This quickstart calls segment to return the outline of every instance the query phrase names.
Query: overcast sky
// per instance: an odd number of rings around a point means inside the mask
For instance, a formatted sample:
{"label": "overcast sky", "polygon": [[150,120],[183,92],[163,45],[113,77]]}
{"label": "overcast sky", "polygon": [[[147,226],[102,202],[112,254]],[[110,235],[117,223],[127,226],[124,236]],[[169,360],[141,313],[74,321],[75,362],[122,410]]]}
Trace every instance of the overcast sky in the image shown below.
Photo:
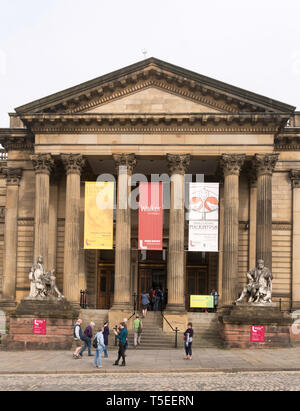
{"label": "overcast sky", "polygon": [[300,110],[300,0],[123,0],[0,0],[0,127],[9,127],[8,112],[13,112],[16,107],[134,63],[143,59],[142,49],[148,49],[147,57],[153,56],[199,73],[295,106]]}

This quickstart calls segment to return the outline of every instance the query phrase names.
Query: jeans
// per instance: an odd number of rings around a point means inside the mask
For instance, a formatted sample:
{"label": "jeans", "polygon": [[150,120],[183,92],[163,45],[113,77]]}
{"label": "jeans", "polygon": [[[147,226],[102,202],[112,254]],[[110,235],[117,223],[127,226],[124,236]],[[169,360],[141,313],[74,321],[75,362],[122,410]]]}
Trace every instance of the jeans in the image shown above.
{"label": "jeans", "polygon": [[119,362],[122,357],[122,361],[124,365],[125,363],[125,344],[120,342],[119,345],[118,359],[116,360],[116,364],[119,363]]}
{"label": "jeans", "polygon": [[188,356],[192,356],[192,342],[187,345],[185,344],[186,355]]}
{"label": "jeans", "polygon": [[136,346],[141,344],[141,338],[142,334],[136,331],[134,331],[134,344],[135,348]]}
{"label": "jeans", "polygon": [[103,351],[104,353],[104,358],[108,358],[108,345],[105,345],[105,347]]}
{"label": "jeans", "polygon": [[159,297],[155,297],[154,308],[153,309],[154,311],[158,311],[160,299]]}
{"label": "jeans", "polygon": [[94,363],[96,367],[98,364],[100,368],[101,364],[101,355],[104,350],[104,348],[102,347],[97,349],[96,350],[94,359]]}
{"label": "jeans", "polygon": [[84,342],[84,346],[80,352],[79,355],[82,355],[87,348],[88,348],[88,355],[91,355],[91,338],[89,337],[82,337],[82,339]]}

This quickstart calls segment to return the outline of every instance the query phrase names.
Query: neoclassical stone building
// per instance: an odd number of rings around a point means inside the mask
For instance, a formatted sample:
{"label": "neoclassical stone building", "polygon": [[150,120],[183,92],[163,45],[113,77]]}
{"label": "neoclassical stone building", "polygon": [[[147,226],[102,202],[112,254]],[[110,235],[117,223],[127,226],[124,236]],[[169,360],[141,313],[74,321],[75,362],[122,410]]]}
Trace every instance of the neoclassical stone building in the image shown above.
{"label": "neoclassical stone building", "polygon": [[[80,303],[80,290],[88,290],[88,307],[98,309],[109,309],[113,316],[132,312],[134,293],[138,294],[156,284],[168,289],[168,305],[165,311],[171,321],[179,316],[185,320],[189,294],[208,294],[214,288],[220,293],[220,304],[230,304],[242,289],[247,270],[254,267],[256,258],[263,258],[274,275],[273,291],[274,301],[282,301],[286,308],[300,308],[300,114],[291,106],[215,80],[153,58],[138,63],[77,86],[17,108],[10,115],[10,128],[0,128],[0,140],[4,148],[1,163],[0,188],[0,308],[9,309],[29,293],[28,271],[36,257],[42,254],[47,269],[56,268],[57,283],[70,302]],[[116,209],[114,225],[114,251],[84,250],[83,243],[84,215],[84,181],[96,181],[99,174],[113,174],[117,181],[117,198],[119,203],[132,173],[174,175],[174,183],[171,187],[171,200],[175,198],[185,174],[204,174],[206,182],[220,182],[220,241],[218,253],[188,253],[188,225],[184,209],[176,210],[172,207],[164,212],[163,251],[145,252],[138,251],[138,211]],[[127,165],[127,175],[121,174],[119,165]]]}

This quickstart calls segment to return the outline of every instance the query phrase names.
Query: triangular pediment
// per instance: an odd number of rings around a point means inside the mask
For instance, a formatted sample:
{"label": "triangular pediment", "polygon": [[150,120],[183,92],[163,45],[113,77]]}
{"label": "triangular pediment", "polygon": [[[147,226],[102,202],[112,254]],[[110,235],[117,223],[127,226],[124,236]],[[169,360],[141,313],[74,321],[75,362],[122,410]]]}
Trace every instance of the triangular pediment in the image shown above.
{"label": "triangular pediment", "polygon": [[136,91],[125,96],[113,99],[109,102],[105,102],[91,109],[84,111],[87,113],[101,114],[102,113],[123,113],[121,114],[130,113],[138,114],[147,113],[192,113],[221,112],[224,110],[218,110],[212,107],[211,105],[197,102],[191,98],[185,97],[154,87],[149,87]]}
{"label": "triangular pediment", "polygon": [[[134,114],[139,108],[132,109],[140,98],[145,97],[145,105],[149,104],[149,112],[173,112],[175,105],[185,112],[221,112],[225,113],[256,112],[277,112],[290,113],[294,111],[295,107],[277,101],[210,78],[154,58],[150,58],[140,62],[63,91],[16,108],[17,114],[40,113],[96,113],[100,110],[110,110],[115,113],[117,105],[124,104],[126,111],[131,107]],[[157,102],[159,94],[171,104],[169,105],[163,102]],[[155,88],[154,104],[150,103],[151,93]],[[158,109],[158,105],[165,107]]]}

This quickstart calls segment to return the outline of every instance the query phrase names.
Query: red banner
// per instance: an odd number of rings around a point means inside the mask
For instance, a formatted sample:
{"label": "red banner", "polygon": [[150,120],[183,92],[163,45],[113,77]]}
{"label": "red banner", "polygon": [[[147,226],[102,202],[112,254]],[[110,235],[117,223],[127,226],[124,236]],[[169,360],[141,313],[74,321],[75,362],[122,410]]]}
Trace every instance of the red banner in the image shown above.
{"label": "red banner", "polygon": [[251,329],[251,342],[265,342],[265,327],[263,326],[252,326]]}
{"label": "red banner", "polygon": [[46,335],[46,320],[38,319],[34,319],[33,322],[33,335]]}
{"label": "red banner", "polygon": [[163,250],[163,188],[162,183],[140,183],[139,188],[139,250]]}

